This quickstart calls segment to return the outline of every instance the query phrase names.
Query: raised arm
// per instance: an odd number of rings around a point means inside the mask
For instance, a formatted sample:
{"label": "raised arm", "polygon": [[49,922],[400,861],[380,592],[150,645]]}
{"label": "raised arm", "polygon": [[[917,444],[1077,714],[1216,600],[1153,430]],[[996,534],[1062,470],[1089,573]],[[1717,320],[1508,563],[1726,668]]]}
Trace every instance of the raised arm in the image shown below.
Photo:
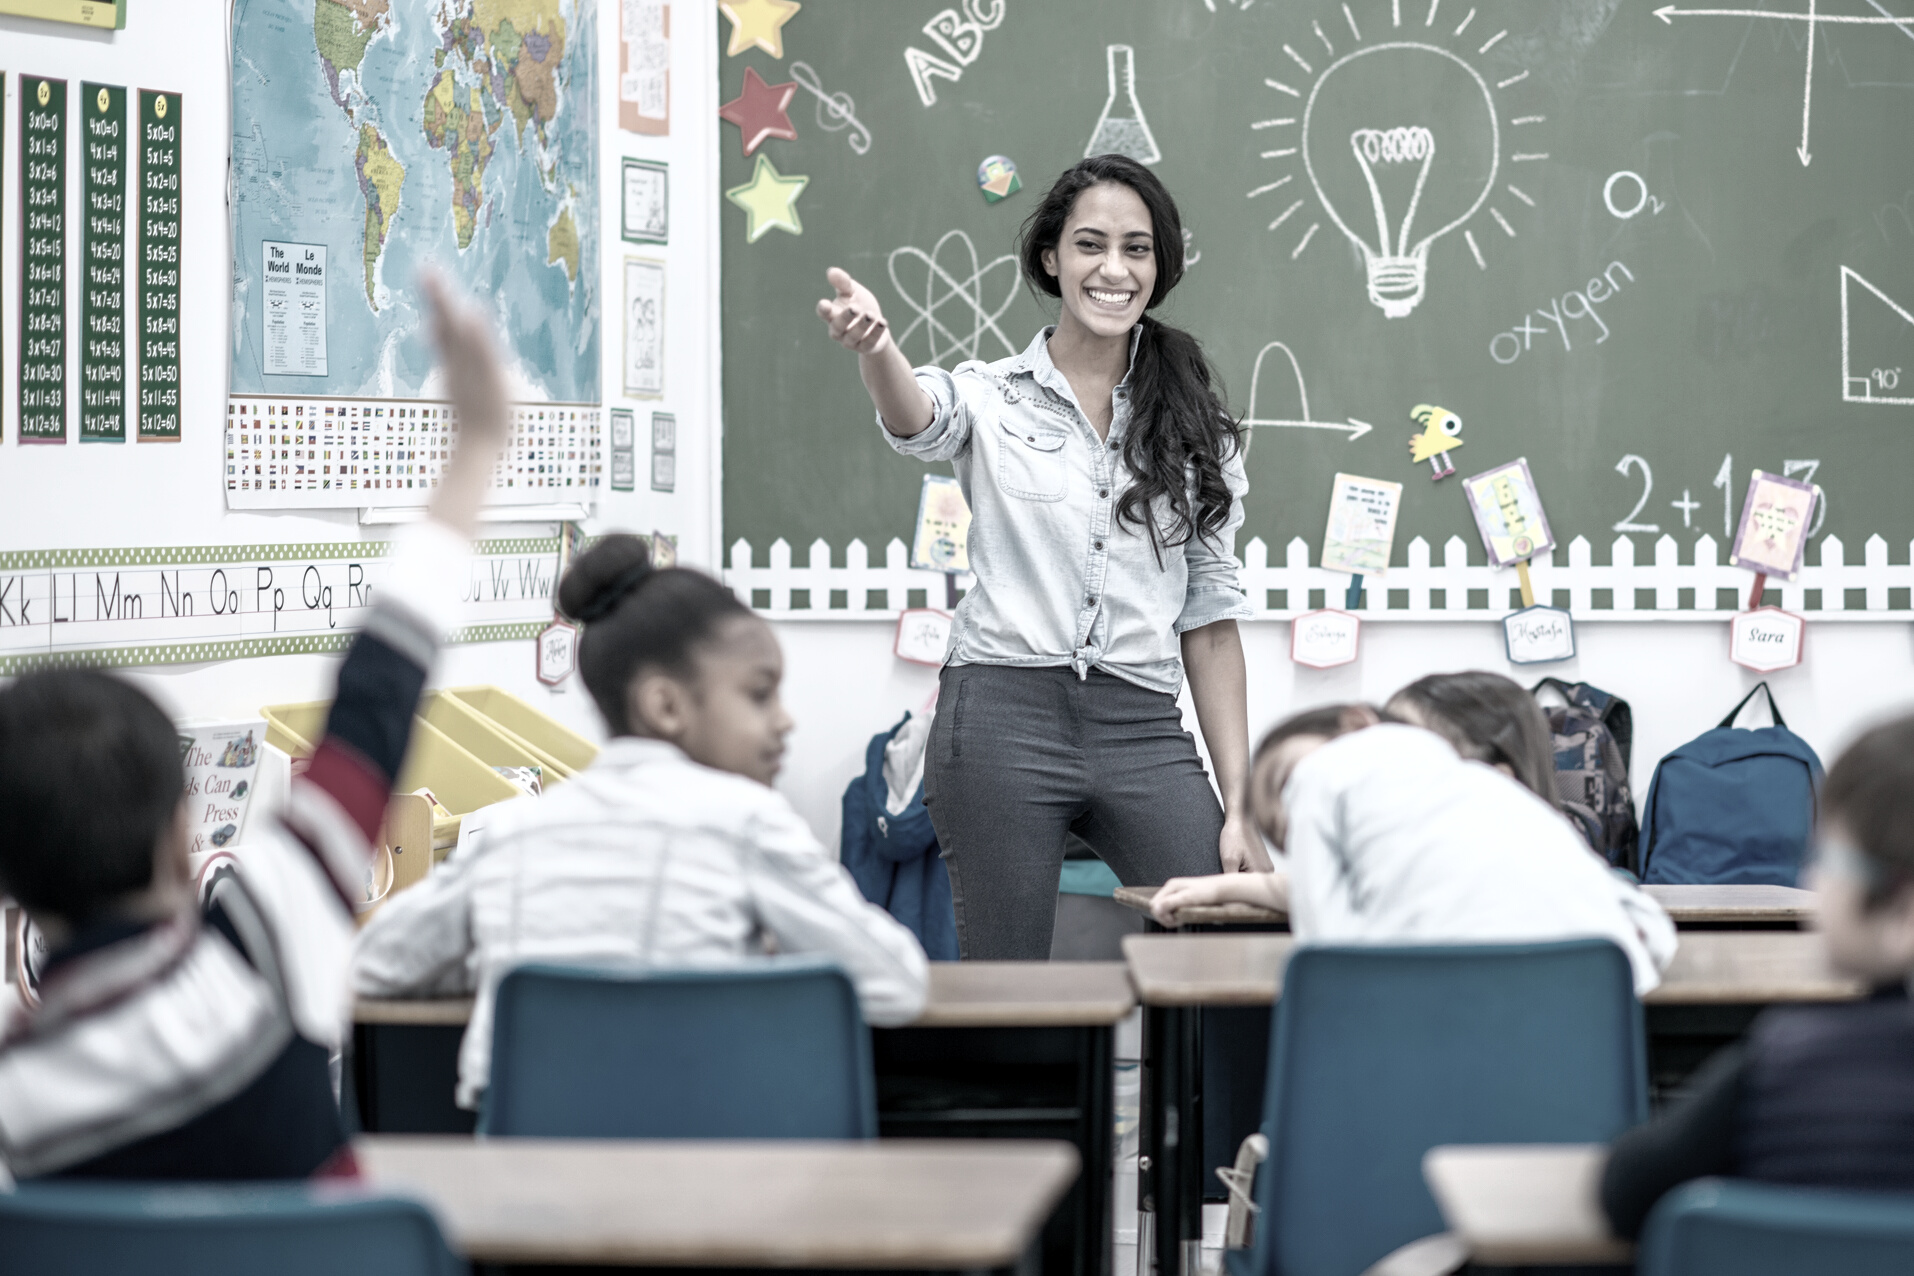
{"label": "raised arm", "polygon": [[930,397],[918,384],[910,365],[891,337],[880,306],[872,292],[840,268],[832,267],[826,274],[835,296],[818,301],[817,313],[828,325],[833,340],[858,354],[860,375],[886,429],[897,437],[912,438],[932,426],[936,409]]}

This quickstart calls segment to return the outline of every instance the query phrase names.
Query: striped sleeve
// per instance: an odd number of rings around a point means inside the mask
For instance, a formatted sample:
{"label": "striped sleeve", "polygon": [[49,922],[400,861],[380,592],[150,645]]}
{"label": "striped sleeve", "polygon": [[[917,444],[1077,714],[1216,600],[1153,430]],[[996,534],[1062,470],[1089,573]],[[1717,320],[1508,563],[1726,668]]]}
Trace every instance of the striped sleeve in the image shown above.
{"label": "striped sleeve", "polygon": [[405,529],[395,540],[385,588],[375,599],[370,618],[343,661],[325,733],[306,774],[294,783],[285,822],[316,855],[345,900],[358,896],[367,850],[376,839],[410,740],[413,718],[442,638],[457,619],[458,583],[464,576],[470,543],[449,528],[430,522]]}

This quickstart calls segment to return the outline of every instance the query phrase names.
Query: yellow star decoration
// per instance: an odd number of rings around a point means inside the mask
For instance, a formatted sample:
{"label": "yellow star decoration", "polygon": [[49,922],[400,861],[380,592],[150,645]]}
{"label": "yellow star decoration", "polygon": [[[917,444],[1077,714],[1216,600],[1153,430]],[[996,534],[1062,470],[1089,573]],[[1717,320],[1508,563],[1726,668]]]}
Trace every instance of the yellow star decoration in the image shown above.
{"label": "yellow star decoration", "polygon": [[801,6],[796,0],[721,0],[720,11],[733,25],[726,56],[736,56],[754,45],[778,60],[783,57],[781,27],[797,13]]}
{"label": "yellow star decoration", "polygon": [[758,154],[751,182],[725,190],[726,199],[747,211],[747,242],[754,242],[773,229],[783,229],[793,234],[801,234],[803,228],[794,202],[809,182],[808,175],[785,176],[780,174],[764,154]]}

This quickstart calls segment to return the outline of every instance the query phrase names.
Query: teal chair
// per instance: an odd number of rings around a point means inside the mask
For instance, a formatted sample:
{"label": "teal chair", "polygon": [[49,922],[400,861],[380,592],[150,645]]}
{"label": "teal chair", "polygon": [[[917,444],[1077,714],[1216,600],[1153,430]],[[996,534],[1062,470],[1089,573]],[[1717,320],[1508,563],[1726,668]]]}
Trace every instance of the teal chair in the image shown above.
{"label": "teal chair", "polygon": [[1799,1276],[1806,1273],[1836,1273],[1840,1276],[1906,1276],[1914,1271],[1914,1196],[1786,1187],[1743,1181],[1700,1179],[1677,1188],[1658,1202],[1645,1224],[1638,1257],[1639,1276]]}
{"label": "teal chair", "polygon": [[431,1213],[414,1201],[296,1185],[171,1185],[58,1182],[29,1184],[0,1196],[0,1276],[261,1276],[336,1276],[454,1276],[468,1269],[450,1252]]}
{"label": "teal chair", "polygon": [[1256,1186],[1260,1213],[1254,1250],[1230,1256],[1232,1270],[1252,1276],[1356,1276],[1397,1248],[1445,1230],[1443,1221],[1421,1175],[1422,1156],[1432,1146],[1454,1143],[1606,1142],[1647,1116],[1643,1018],[1626,955],[1604,939],[1560,943],[1429,947],[1298,946],[1289,962],[1273,1024],[1264,1120],[1271,1151]]}
{"label": "teal chair", "polygon": [[872,1139],[877,1131],[874,1076],[869,1035],[850,981],[836,965],[801,959],[776,959],[733,968],[647,970],[526,965],[508,972],[497,989],[489,1086],[480,1105],[479,1133],[552,1137]]}

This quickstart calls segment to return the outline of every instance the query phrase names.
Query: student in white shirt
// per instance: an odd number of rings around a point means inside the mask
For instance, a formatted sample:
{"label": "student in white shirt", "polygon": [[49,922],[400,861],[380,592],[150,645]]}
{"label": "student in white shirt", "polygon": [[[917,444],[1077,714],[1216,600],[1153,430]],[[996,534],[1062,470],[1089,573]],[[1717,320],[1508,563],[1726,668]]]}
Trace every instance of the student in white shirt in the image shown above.
{"label": "student in white shirt", "polygon": [[1252,765],[1250,807],[1260,830],[1284,855],[1276,871],[1171,880],[1158,892],[1152,909],[1166,923],[1183,907],[1236,900],[1287,910],[1299,942],[1382,944],[1528,942],[1584,937],[1609,938],[1629,957],[1638,994],[1654,989],[1675,948],[1675,930],[1660,907],[1600,861],[1559,813],[1500,769],[1462,757],[1434,731],[1382,721],[1368,705],[1344,705],[1304,712],[1277,727],[1261,742]]}
{"label": "student in white shirt", "polygon": [[418,885],[392,898],[359,937],[353,972],[358,993],[380,996],[477,991],[476,1005],[461,1050],[457,1101],[475,1108],[489,1080],[493,993],[506,970],[524,962],[713,965],[744,962],[767,951],[817,954],[837,960],[855,985],[866,1020],[876,1024],[906,1023],[920,1013],[927,991],[927,959],[911,932],[861,897],[847,873],[828,855],[784,797],[771,789],[792,723],[779,701],[782,655],[770,628],[711,577],[682,568],[653,569],[643,539],[613,534],[580,557],[560,585],[559,606],[584,626],[578,667],[613,737],[590,767],[539,798],[523,798],[490,810],[484,831]]}

